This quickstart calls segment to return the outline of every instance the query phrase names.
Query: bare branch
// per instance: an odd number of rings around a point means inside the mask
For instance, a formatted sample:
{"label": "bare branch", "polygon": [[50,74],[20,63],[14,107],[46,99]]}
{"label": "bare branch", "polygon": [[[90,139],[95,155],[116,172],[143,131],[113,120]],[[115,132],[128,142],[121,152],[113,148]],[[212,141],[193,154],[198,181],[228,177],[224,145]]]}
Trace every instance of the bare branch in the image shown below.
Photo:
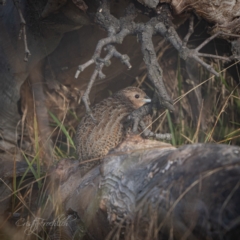
{"label": "bare branch", "polygon": [[154,85],[158,93],[159,101],[162,105],[171,111],[174,111],[173,103],[166,90],[163,82],[162,71],[162,70],[159,65],[154,48],[152,41],[152,36],[154,32],[153,26],[147,25],[144,30],[140,33],[138,34],[138,38],[142,45],[141,49],[143,54],[143,59],[147,67],[148,71],[148,77]]}
{"label": "bare branch", "polygon": [[19,40],[21,40],[23,34],[24,47],[25,49],[25,54],[24,61],[28,62],[28,58],[31,54],[30,51],[28,47],[27,41],[26,30],[26,23],[21,10],[20,8],[20,4],[19,0],[13,0],[14,3],[18,11],[20,18],[20,25],[21,27],[19,33]]}
{"label": "bare branch", "polygon": [[[102,72],[103,67],[110,65],[110,60],[113,56],[119,58],[129,69],[131,66],[128,56],[117,52],[115,47],[111,45],[116,43],[121,44],[125,37],[129,35],[136,35],[141,44],[141,48],[143,55],[143,59],[147,67],[148,78],[152,83],[156,90],[158,98],[158,108],[162,106],[172,111],[174,110],[173,103],[167,92],[163,82],[162,70],[158,62],[152,40],[152,36],[156,34],[160,34],[166,38],[176,49],[179,53],[181,58],[185,60],[190,58],[198,62],[210,72],[219,77],[219,73],[210,65],[203,61],[200,57],[208,57],[220,59],[226,61],[230,61],[232,58],[203,53],[199,53],[199,50],[213,39],[222,33],[220,32],[207,39],[195,49],[191,49],[187,48],[187,43],[193,32],[194,22],[193,15],[189,21],[189,31],[183,40],[181,40],[176,31],[171,20],[171,14],[168,5],[163,5],[159,8],[158,15],[151,18],[147,23],[135,23],[134,20],[136,13],[134,6],[130,5],[126,10],[124,17],[118,19],[111,15],[110,13],[108,0],[104,0],[96,15],[96,22],[101,26],[108,31],[108,37],[100,40],[97,45],[94,53],[91,59],[84,64],[79,66],[75,75],[76,79],[84,69],[94,63],[96,66],[85,93],[83,97],[87,112],[91,112],[89,105],[89,94],[94,83],[97,77],[104,78],[105,76]],[[150,111],[144,108],[151,108],[151,105],[146,107],[145,106],[135,111],[129,118],[133,120],[133,130],[135,133],[142,117]],[[106,49],[108,52],[105,58],[100,58],[103,49]]]}
{"label": "bare branch", "polygon": [[171,140],[172,136],[170,133],[160,134],[162,133],[155,133],[149,130],[144,122],[145,121],[140,121],[140,123],[139,124],[143,131],[142,133],[144,137],[154,137],[155,139],[162,140],[169,140],[167,141]]}
{"label": "bare branch", "polygon": [[78,68],[77,72],[76,70],[75,78],[78,78],[79,74],[83,71],[85,71],[83,70],[94,63],[94,60],[92,59],[90,60],[84,64],[83,65],[79,65]]}
{"label": "bare branch", "polygon": [[138,131],[138,127],[140,123],[140,122],[143,118],[143,117],[148,115],[152,113],[152,104],[147,104],[135,110],[129,115],[127,119],[128,119],[128,120],[133,122],[133,126],[132,131],[133,133],[137,133]]}
{"label": "bare branch", "polygon": [[225,57],[211,54],[199,53],[198,52],[198,56],[204,57],[211,58],[219,59],[225,61],[229,61],[229,57]]}
{"label": "bare branch", "polygon": [[[128,35],[137,35],[139,40],[142,44],[142,51],[144,56],[144,60],[148,68],[148,76],[154,85],[158,92],[159,101],[172,112],[174,110],[171,99],[167,93],[163,82],[162,75],[162,71],[159,65],[157,60],[156,55],[152,41],[152,36],[155,32],[154,26],[157,20],[156,18],[151,19],[148,23],[144,24],[135,24],[133,21],[136,16],[134,6],[130,5],[126,10],[125,16],[119,20],[110,15],[109,9],[106,9],[107,1],[104,1],[97,14],[97,19],[100,19],[100,23],[106,29],[108,25],[108,30],[109,35],[108,37],[99,41],[96,48],[91,60],[84,64],[79,66],[77,71],[75,77],[78,77],[79,73],[86,67],[90,65],[94,62],[103,61],[100,57],[101,52],[104,47],[114,43],[122,43],[123,39]],[[114,56],[118,58],[130,68],[129,58],[125,55],[119,54],[121,53],[115,51]],[[92,79],[91,77],[90,86],[86,89],[89,95],[88,89],[90,89],[92,85]],[[108,22],[112,19],[112,25]]]}
{"label": "bare branch", "polygon": [[189,29],[187,34],[183,40],[183,47],[186,47],[187,43],[188,43],[189,39],[193,33],[194,31],[193,26],[194,28],[194,17],[192,14],[189,19]]}
{"label": "bare branch", "polygon": [[[123,55],[118,52],[113,45],[109,45],[105,48],[108,52],[104,59],[99,58],[95,60],[96,64],[96,66],[93,74],[92,75],[86,90],[82,98],[86,108],[86,111],[90,114],[91,114],[91,110],[89,106],[90,104],[89,98],[89,94],[93,85],[97,78],[98,76],[100,79],[104,79],[106,77],[105,74],[103,74],[102,70],[104,66],[108,66],[111,64],[110,59],[114,56],[120,59],[121,59],[122,62],[127,65],[130,70],[131,66],[131,65],[129,61],[129,57],[127,55]],[[91,65],[92,61],[93,62],[95,61],[93,59],[84,64],[84,67]],[[93,119],[94,120],[93,116],[91,115]],[[80,68],[82,67],[80,66],[79,66]]]}
{"label": "bare branch", "polygon": [[[204,67],[210,72],[217,76],[219,76],[219,73],[218,73],[214,70],[212,66],[206,63],[198,57],[200,53],[198,51],[205,45],[214,38],[210,37],[212,38],[206,40],[199,46],[195,49],[189,49],[186,47],[183,46],[187,44],[185,43],[183,43],[179,37],[176,31],[173,27],[169,27],[169,29],[167,29],[163,23],[160,23],[156,25],[156,31],[160,33],[167,38],[176,49],[179,53],[181,58],[185,60],[188,58],[192,58],[199,63]],[[189,36],[191,35],[187,34],[187,38],[191,37]],[[216,55],[212,55],[211,57],[215,56]]]}

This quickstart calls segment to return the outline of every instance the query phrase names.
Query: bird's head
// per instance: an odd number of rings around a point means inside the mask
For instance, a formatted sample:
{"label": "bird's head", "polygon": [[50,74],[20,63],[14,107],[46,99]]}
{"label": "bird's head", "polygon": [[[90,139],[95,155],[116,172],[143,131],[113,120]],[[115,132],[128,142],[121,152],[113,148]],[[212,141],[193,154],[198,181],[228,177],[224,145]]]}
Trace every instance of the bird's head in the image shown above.
{"label": "bird's head", "polygon": [[140,89],[136,87],[128,87],[120,91],[121,93],[122,94],[132,103],[135,109],[137,109],[144,105],[144,104],[152,102],[151,101],[151,99],[147,96],[145,92]]}

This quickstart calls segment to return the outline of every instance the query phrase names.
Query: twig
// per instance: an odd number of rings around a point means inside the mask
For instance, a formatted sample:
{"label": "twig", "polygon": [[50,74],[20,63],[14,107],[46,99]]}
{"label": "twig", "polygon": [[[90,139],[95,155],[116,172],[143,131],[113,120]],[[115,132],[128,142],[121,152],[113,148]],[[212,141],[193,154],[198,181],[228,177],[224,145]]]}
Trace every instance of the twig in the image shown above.
{"label": "twig", "polygon": [[194,17],[192,14],[189,19],[189,29],[187,34],[183,40],[183,47],[186,47],[189,40],[189,39],[193,33],[194,31],[193,26],[194,28]]}
{"label": "twig", "polygon": [[172,136],[170,133],[160,134],[162,133],[155,133],[149,130],[144,122],[145,121],[140,121],[140,124],[139,122],[141,129],[142,127],[143,132],[142,133],[144,137],[153,137],[159,140],[171,140]]}
{"label": "twig", "polygon": [[[173,27],[169,27],[169,29],[167,29],[165,25],[162,23],[158,23],[155,28],[156,28],[157,33],[158,32],[164,36],[169,40],[179,53],[181,58],[185,60],[188,58],[192,58],[199,63],[204,67],[210,72],[219,77],[219,73],[214,70],[212,66],[206,63],[201,59],[198,57],[202,55],[199,52],[199,50],[218,35],[215,35],[207,39],[195,49],[188,49],[186,46],[185,48],[186,42],[184,44],[179,37],[176,31]],[[210,57],[219,58],[219,56],[213,55],[207,55]],[[186,39],[185,37],[185,41],[190,36],[189,32]],[[230,60],[230,58],[224,58],[224,60]],[[191,33],[191,29],[190,27],[190,31]]]}
{"label": "twig", "polygon": [[141,49],[144,57],[143,58],[148,70],[148,76],[149,80],[153,83],[158,93],[159,100],[162,104],[160,105],[162,105],[171,111],[174,111],[173,103],[166,90],[163,81],[163,77],[162,70],[157,60],[157,58],[152,41],[152,36],[154,32],[154,28],[150,25],[148,25],[143,31],[138,34],[138,38],[141,44]]}
{"label": "twig", "polygon": [[[224,33],[220,32],[207,39],[195,49],[190,49],[186,47],[188,41],[194,30],[194,20],[193,15],[189,21],[189,29],[187,34],[183,40],[180,39],[171,21],[171,14],[168,5],[164,5],[159,9],[159,13],[156,17],[152,17],[147,23],[135,23],[134,20],[136,13],[134,6],[130,5],[126,10],[124,17],[118,19],[111,15],[110,13],[108,0],[103,0],[101,7],[98,10],[96,14],[96,22],[101,26],[108,31],[108,37],[99,41],[92,57],[88,62],[79,66],[75,75],[76,79],[83,70],[94,63],[95,65],[95,69],[87,88],[83,96],[83,101],[85,105],[87,112],[91,112],[89,105],[89,94],[94,83],[97,78],[98,77],[102,78],[106,76],[102,73],[103,66],[110,66],[110,60],[113,56],[118,58],[130,68],[129,57],[118,52],[112,44],[116,43],[121,44],[125,37],[129,35],[136,35],[141,44],[141,47],[144,61],[147,67],[147,73],[148,77],[154,86],[158,96],[158,107],[162,106],[172,111],[174,110],[173,103],[167,92],[163,81],[162,70],[158,62],[151,37],[156,34],[160,34],[166,38],[176,49],[179,53],[181,58],[185,60],[191,58],[198,62],[210,72],[219,77],[219,73],[210,65],[203,61],[200,57],[208,57],[220,59],[226,61],[230,61],[232,58],[203,53],[199,53],[199,50],[220,34],[226,34]],[[133,114],[128,117],[133,120],[133,131],[136,131],[142,117],[150,111],[150,109],[146,110],[146,108],[151,108],[153,105],[147,105],[135,110]],[[105,58],[100,58],[101,53],[104,46],[108,52]],[[227,35],[234,37],[239,37],[238,35],[228,34]]]}
{"label": "twig", "polygon": [[[109,52],[108,53],[105,58],[101,59],[102,58],[98,58],[96,61],[96,66],[94,71],[92,75],[86,90],[82,98],[83,101],[85,105],[87,113],[91,114],[91,110],[89,106],[90,103],[89,98],[89,94],[94,83],[98,76],[100,79],[104,79],[106,77],[104,73],[103,75],[102,69],[104,66],[108,66],[111,64],[110,59],[114,56],[117,58],[121,59],[121,60],[128,68],[129,69],[132,67],[129,61],[129,57],[127,55],[123,55],[118,52],[112,45],[108,45],[105,49]],[[91,116],[94,121],[95,121],[92,115]],[[89,64],[90,60],[88,63]]]}
{"label": "twig", "polygon": [[20,1],[18,0],[13,0],[14,4],[16,7],[18,11],[20,19],[20,27],[19,36],[19,40],[21,40],[23,34],[24,47],[25,49],[25,54],[24,61],[26,62],[28,61],[28,57],[31,55],[30,51],[28,47],[27,41],[26,30],[26,22],[23,16],[22,12],[20,8]]}

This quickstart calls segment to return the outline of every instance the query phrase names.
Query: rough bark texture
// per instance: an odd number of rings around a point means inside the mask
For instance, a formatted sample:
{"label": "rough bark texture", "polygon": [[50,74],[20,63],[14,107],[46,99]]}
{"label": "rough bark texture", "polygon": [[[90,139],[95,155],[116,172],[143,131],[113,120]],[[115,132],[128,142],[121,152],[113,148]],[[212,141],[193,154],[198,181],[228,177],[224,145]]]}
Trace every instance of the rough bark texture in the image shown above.
{"label": "rough bark texture", "polygon": [[[1,63],[0,99],[2,103],[0,109],[0,148],[4,153],[4,157],[10,159],[14,156],[18,160],[22,159],[20,151],[16,148],[16,144],[29,151],[29,143],[24,144],[24,140],[28,138],[34,139],[33,131],[34,109],[33,103],[27,99],[31,97],[32,88],[26,80],[31,81],[28,74],[34,75],[34,71],[43,72],[41,81],[43,86],[43,91],[46,98],[46,105],[40,112],[46,113],[49,107],[61,119],[65,119],[67,108],[77,108],[93,69],[91,67],[82,73],[78,82],[73,77],[76,70],[76,62],[84,63],[90,59],[98,40],[95,35],[103,39],[107,36],[95,26],[90,26],[89,16],[97,11],[98,1],[89,1],[87,7],[84,1],[37,1],[31,0],[27,5],[27,1],[21,1],[18,10],[11,1],[6,1],[5,5],[1,7],[1,30],[2,34],[0,52],[1,56],[0,65]],[[181,39],[177,36],[173,26],[166,19],[168,12],[164,13],[166,17],[156,15],[151,19],[140,14],[135,24],[133,20],[135,13],[127,11],[124,18],[124,11],[131,1],[126,1],[119,3],[111,3],[111,14],[108,14],[109,19],[101,12],[97,12],[96,22],[106,29],[111,34],[112,27],[121,39],[115,39],[115,43],[120,43],[128,31],[137,36],[142,48],[143,57],[148,69],[148,75],[158,92],[160,103],[172,109],[172,101],[168,93],[174,89],[165,89],[163,82],[165,73],[160,68],[152,40],[152,35],[159,33],[170,41],[184,59],[191,61],[193,56],[202,55],[187,48],[183,48]],[[114,72],[107,68],[101,74],[107,78],[98,80],[97,84],[93,86],[93,92],[89,94],[91,99],[99,99],[100,93],[107,95],[107,88],[116,91],[128,85],[128,80],[133,80],[138,73],[138,68],[142,60],[139,45],[136,45],[136,39],[128,37],[124,40],[125,46],[119,45],[115,54],[123,52],[130,56],[131,70],[125,72],[126,66],[113,59]],[[28,62],[24,62],[24,45],[23,40],[18,40],[19,32],[22,28],[20,23],[19,8],[26,22],[26,33],[28,46],[31,53]],[[62,37],[63,33],[77,29],[84,25],[89,25],[76,33],[69,34],[68,42],[59,43]],[[239,41],[232,41],[233,50],[233,59],[238,58],[239,54]],[[198,58],[193,58],[216,74],[215,70]],[[46,125],[49,121],[48,116],[40,116],[43,120],[42,125]],[[44,68],[39,68],[38,62],[45,58]],[[83,109],[78,108],[77,116],[83,115]],[[52,51],[59,45],[58,51],[51,55]],[[101,40],[101,49],[106,44]],[[114,82],[109,87],[109,83],[113,78]],[[107,50],[114,46],[106,46]],[[85,11],[89,11],[87,17]],[[223,57],[226,61],[229,58]],[[41,135],[42,139],[47,138]],[[73,120],[68,118],[69,122]]]}
{"label": "rough bark texture", "polygon": [[[91,68],[83,73],[78,81],[74,78],[74,73],[79,63],[88,60],[94,51],[95,46],[99,40],[95,37],[101,38],[105,37],[105,32],[100,30],[98,26],[91,25],[88,17],[82,10],[77,8],[72,1],[69,0],[58,12],[43,19],[39,18],[39,14],[46,8],[44,1],[32,1],[26,6],[26,1],[21,1],[21,9],[27,23],[26,29],[29,48],[32,54],[29,58],[28,62],[23,61],[24,55],[24,45],[22,41],[18,40],[18,35],[20,27],[20,22],[17,9],[13,5],[12,1],[7,1],[5,6],[1,6],[1,21],[0,25],[2,34],[0,47],[1,55],[0,62],[1,66],[0,97],[1,102],[0,113],[0,146],[2,158],[11,160],[15,157],[18,161],[22,159],[21,153],[17,147],[18,143],[21,148],[31,153],[33,152],[28,140],[29,136],[34,143],[34,118],[35,112],[33,92],[32,86],[38,87],[38,84],[31,84],[32,80],[27,76],[41,72],[41,83],[44,94],[36,101],[45,102],[45,106],[39,106],[38,111],[46,113],[49,109],[60,119],[64,119],[69,108],[77,109],[77,114],[80,118],[84,113],[84,109],[79,104],[82,95],[85,89],[92,71]],[[125,73],[125,67],[118,61],[112,60],[115,70],[109,69],[104,70],[106,77],[104,80],[100,80],[94,87],[90,97],[92,101],[101,99],[108,94],[108,88],[112,91],[116,91],[128,85],[134,77],[142,60],[137,49],[131,46],[136,46],[136,39],[128,38],[128,45],[117,48],[130,55],[134,55],[132,69]],[[40,117],[43,121],[38,124],[43,126],[46,130],[49,120],[48,115],[44,114]],[[77,29],[84,25],[89,25],[76,32],[69,34],[61,43],[60,41],[64,33]],[[120,8],[116,9],[114,13],[118,16],[122,16],[126,3]],[[89,1],[91,11],[97,11],[94,7],[95,1]],[[67,118],[69,125],[73,122],[73,118]],[[59,48],[52,55],[51,53],[60,43]],[[44,58],[43,65],[36,65]],[[39,135],[40,139],[47,137]],[[74,125],[78,125],[76,119]],[[113,83],[108,83],[113,79]]]}
{"label": "rough bark texture", "polygon": [[158,1],[150,0],[138,0],[143,4],[152,8],[156,8],[159,2],[164,3],[169,3],[172,7],[176,15],[178,15],[184,12],[190,12],[194,11],[197,15],[203,18],[208,22],[214,24],[213,29],[212,27],[211,33],[216,33],[214,32],[222,31],[226,33],[240,34],[240,29],[239,25],[240,21],[239,19],[240,15],[240,2],[237,0],[210,0],[212,1],[204,0],[200,1],[196,0],[180,0],[182,1],[174,0],[162,0]]}
{"label": "rough bark texture", "polygon": [[[51,18],[44,20],[39,19],[38,13],[44,8],[44,1],[32,1],[29,3],[22,1],[20,7],[24,17],[27,22],[27,34],[28,44],[31,54],[32,54],[28,62],[23,61],[24,55],[24,43],[18,39],[19,32],[21,29],[18,10],[14,5],[14,1],[7,1],[5,6],[2,6],[0,10],[0,27],[1,31],[0,48],[0,66],[1,70],[0,77],[0,99],[1,103],[0,110],[0,149],[10,154],[15,155],[16,159],[22,159],[16,148],[17,143],[21,138],[21,113],[20,88],[38,62],[51,53],[58,45],[62,37],[64,32],[71,31],[79,28],[85,24],[89,24],[89,21],[79,9],[78,18],[82,19],[82,24],[73,22],[69,22],[68,18],[64,18],[64,14],[60,13]],[[59,17],[63,19],[59,23]],[[11,160],[11,155],[7,156]]]}
{"label": "rough bark texture", "polygon": [[[63,160],[51,173],[56,185],[55,191],[48,191],[51,197],[45,211],[43,207],[32,209],[47,221],[54,219],[54,210],[61,208],[64,215],[75,216],[77,220],[68,222],[71,229],[61,229],[69,235],[83,235],[87,239],[122,238],[129,239],[134,236],[140,239],[236,239],[239,235],[239,185],[240,163],[238,147],[219,145],[190,145],[177,149],[154,142],[133,138],[106,157],[102,164],[84,176],[76,161]],[[37,112],[46,114],[48,108],[59,113],[60,119],[64,119],[66,112],[71,104],[76,108],[79,96],[85,88],[93,71],[92,67],[80,76],[80,81],[76,83],[74,76],[78,62],[83,63],[90,59],[99,40],[107,37],[106,33],[93,26],[89,26],[67,36],[60,44],[58,50],[54,54],[50,54],[58,45],[64,32],[70,31],[89,23],[84,14],[86,8],[83,1],[47,1],[28,1],[29,5],[25,1],[21,1],[23,14],[28,24],[26,25],[29,48],[32,54],[28,62],[24,62],[24,45],[22,41],[17,41],[20,25],[18,13],[11,0],[1,7],[0,22],[1,37],[0,42],[0,130],[1,176],[5,178],[1,182],[1,213],[6,212],[13,189],[8,187],[13,182],[11,178],[13,174],[20,177],[30,168],[27,164],[9,162],[8,160],[21,159],[20,152],[16,152],[17,141],[25,134],[24,130],[16,131],[22,116],[26,118],[33,133],[34,111],[34,103],[28,99],[35,99],[35,103],[40,103]],[[239,21],[238,14],[235,19],[229,9],[238,9],[238,2],[230,1],[197,1],[183,1],[179,2],[171,1],[171,5],[176,12],[183,12],[186,6],[214,24],[213,33],[219,29],[228,33],[239,33]],[[100,79],[94,87],[90,99],[102,99],[102,91],[106,97],[109,89],[116,91],[128,85],[136,76],[142,57],[135,38],[127,37],[124,45],[117,46],[118,50],[131,56],[132,69],[126,73],[126,67],[117,61],[113,61],[114,70],[105,69],[106,79]],[[149,27],[139,32],[138,37],[144,48],[145,62],[158,73],[157,78],[162,78],[162,73],[156,65],[157,60],[152,44],[145,41],[150,39],[153,30],[150,25],[149,17],[140,16],[140,22],[145,21]],[[175,48],[183,46],[181,39],[172,38],[174,27],[168,28],[162,23],[153,31],[159,31],[165,37],[169,37]],[[110,13],[116,17],[109,20],[110,25],[122,16],[129,1],[124,1]],[[48,120],[48,116],[38,116],[40,129],[44,133]],[[234,40],[232,44],[235,58],[239,57],[239,40]],[[169,80],[177,75],[173,66],[174,71],[163,71],[163,76]],[[159,1],[144,1],[146,5],[154,8]],[[17,198],[26,207],[26,200],[18,191]],[[27,78],[33,84],[41,82],[41,91],[27,82]],[[16,234],[15,239],[27,239],[22,227],[22,235]],[[22,92],[22,109],[17,108],[20,97],[20,87]],[[171,59],[166,58],[161,60],[163,65],[169,66]],[[47,56],[45,66],[38,65],[39,61]],[[45,96],[49,99],[45,107],[41,105]],[[41,67],[44,68],[44,85],[41,78]],[[213,11],[207,11],[203,14],[200,10],[209,10],[210,3]],[[32,191],[27,191],[26,198],[32,195]],[[85,111],[79,108],[79,117]],[[221,22],[219,18],[226,19],[226,24]],[[157,82],[159,88],[162,92],[161,82]],[[36,67],[37,79],[33,72]],[[51,7],[51,3],[60,3]],[[148,59],[153,53],[154,59]],[[37,198],[35,203],[42,202]],[[80,4],[78,9],[74,4]],[[131,22],[124,21],[123,25]],[[153,76],[149,71],[149,77]],[[82,10],[80,14],[77,10]],[[186,64],[191,64],[191,60]]]}
{"label": "rough bark texture", "polygon": [[[48,206],[42,216],[45,219],[50,216],[53,209],[57,209],[61,206],[63,213],[69,216],[77,216],[74,221],[68,221],[72,236],[79,237],[80,235],[86,239],[130,239],[134,237],[138,239],[169,239],[170,235],[174,239],[236,239],[239,233],[239,224],[238,217],[240,213],[239,203],[240,189],[239,177],[240,169],[240,148],[225,145],[203,144],[187,145],[177,149],[168,144],[146,140],[136,137],[132,137],[122,144],[105,158],[100,166],[93,169],[81,178],[81,170],[74,161],[66,160],[61,161],[58,167],[52,173],[56,181],[55,193],[50,193],[51,197],[55,202]],[[68,229],[61,229],[65,234]]]}
{"label": "rough bark texture", "polygon": [[[98,211],[106,211],[110,225],[122,221],[122,226],[129,222],[124,238],[130,239],[130,236],[136,236],[140,239],[161,239],[164,235],[167,240],[172,233],[175,239],[180,239],[184,236],[189,239],[205,239],[209,238],[220,239],[224,233],[227,239],[231,239],[232,235],[237,229],[236,221],[240,210],[237,204],[240,192],[238,176],[239,170],[239,157],[240,149],[236,147],[221,146],[213,145],[200,145],[194,145],[186,146],[176,150],[167,148],[162,151],[158,149],[141,151],[130,154],[125,154],[118,157],[110,157],[105,159],[105,163],[100,168],[102,178],[100,184],[101,187],[97,194],[100,198]],[[66,206],[71,207],[70,202],[74,203],[78,195],[74,194]],[[95,231],[91,223],[88,227],[91,233]],[[112,232],[116,231],[113,235],[119,235],[117,226]],[[80,208],[76,208],[79,216],[83,216],[83,212],[79,212]],[[93,213],[92,220],[97,216]],[[88,219],[91,216],[85,215]],[[131,226],[131,222],[136,223]]]}

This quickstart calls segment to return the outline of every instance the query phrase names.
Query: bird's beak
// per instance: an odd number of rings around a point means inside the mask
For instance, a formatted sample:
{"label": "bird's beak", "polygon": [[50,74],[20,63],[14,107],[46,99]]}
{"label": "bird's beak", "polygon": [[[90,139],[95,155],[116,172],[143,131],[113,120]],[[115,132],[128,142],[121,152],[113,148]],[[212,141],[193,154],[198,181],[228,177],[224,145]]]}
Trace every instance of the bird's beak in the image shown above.
{"label": "bird's beak", "polygon": [[142,100],[146,103],[152,102],[151,101],[151,99],[147,96]]}

